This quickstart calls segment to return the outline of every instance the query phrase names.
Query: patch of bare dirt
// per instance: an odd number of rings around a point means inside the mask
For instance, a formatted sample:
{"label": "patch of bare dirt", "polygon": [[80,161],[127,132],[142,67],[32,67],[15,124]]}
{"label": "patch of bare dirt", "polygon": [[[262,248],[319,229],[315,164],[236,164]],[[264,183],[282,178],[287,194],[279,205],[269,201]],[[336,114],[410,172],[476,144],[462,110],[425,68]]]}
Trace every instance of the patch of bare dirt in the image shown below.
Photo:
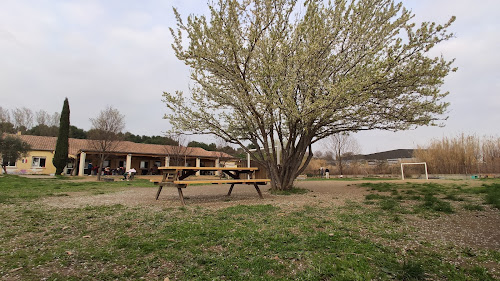
{"label": "patch of bare dirt", "polygon": [[469,247],[496,250],[500,250],[500,214],[498,210],[490,209],[483,211],[460,211],[456,213],[447,215],[443,215],[438,218],[432,219],[422,219],[412,220],[409,224],[415,228],[417,235],[425,240],[446,243],[450,243],[462,247]]}
{"label": "patch of bare dirt", "polygon": [[[305,181],[296,183],[297,187],[308,189],[310,193],[285,196],[277,196],[269,193],[269,186],[260,186],[265,200],[260,199],[253,185],[235,185],[230,197],[226,196],[229,189],[229,185],[216,185],[190,186],[182,190],[187,206],[200,206],[212,209],[218,209],[240,204],[269,204],[293,207],[308,205],[343,205],[347,200],[354,201],[361,201],[367,193],[363,188],[356,187],[348,182],[322,181],[315,182]],[[135,187],[108,194],[89,195],[84,193],[65,193],[69,196],[43,198],[41,202],[53,207],[68,208],[78,208],[90,205],[92,206],[120,204],[133,207],[140,206],[156,207],[160,208],[169,207],[181,207],[177,188],[164,187],[160,195],[159,200],[155,200],[157,187]]]}

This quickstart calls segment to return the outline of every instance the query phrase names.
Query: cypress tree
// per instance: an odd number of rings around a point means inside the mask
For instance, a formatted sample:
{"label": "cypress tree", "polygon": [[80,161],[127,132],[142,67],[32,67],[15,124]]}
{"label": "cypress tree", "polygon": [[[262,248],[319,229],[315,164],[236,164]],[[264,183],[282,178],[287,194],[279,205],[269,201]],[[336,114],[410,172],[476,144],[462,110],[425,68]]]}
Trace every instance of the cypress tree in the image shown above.
{"label": "cypress tree", "polygon": [[53,163],[56,168],[56,175],[60,175],[63,171],[68,161],[69,139],[70,115],[69,103],[67,97],[64,101],[63,109],[61,113],[59,130],[57,142],[54,156]]}

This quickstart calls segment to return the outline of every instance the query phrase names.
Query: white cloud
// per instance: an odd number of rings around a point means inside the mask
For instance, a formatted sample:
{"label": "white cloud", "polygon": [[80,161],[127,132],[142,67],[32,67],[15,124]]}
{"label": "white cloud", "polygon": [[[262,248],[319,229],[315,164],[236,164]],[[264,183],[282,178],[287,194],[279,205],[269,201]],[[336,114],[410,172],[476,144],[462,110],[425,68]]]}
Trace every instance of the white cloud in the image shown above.
{"label": "white cloud", "polygon": [[105,10],[100,3],[100,1],[85,0],[85,1],[79,0],[81,1],[68,1],[60,2],[60,13],[66,23],[70,25],[92,25],[103,20],[106,16]]}

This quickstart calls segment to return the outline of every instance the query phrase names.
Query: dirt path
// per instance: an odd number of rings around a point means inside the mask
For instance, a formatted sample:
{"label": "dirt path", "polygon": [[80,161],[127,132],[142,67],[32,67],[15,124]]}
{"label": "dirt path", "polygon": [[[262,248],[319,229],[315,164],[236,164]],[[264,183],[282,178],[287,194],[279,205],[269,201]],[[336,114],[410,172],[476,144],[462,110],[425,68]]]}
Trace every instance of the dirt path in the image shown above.
{"label": "dirt path", "polygon": [[[266,204],[296,206],[323,204],[332,205],[343,205],[346,200],[361,201],[367,193],[363,188],[356,187],[350,182],[322,181],[314,182],[298,182],[295,186],[311,190],[307,194],[280,196],[273,195],[268,192],[269,186],[261,187],[264,197],[264,201],[259,198],[253,186],[247,185],[236,185],[230,197],[226,196],[229,186],[223,185],[190,186],[183,191],[187,206],[196,205],[213,209],[224,208],[234,205],[243,204]],[[45,198],[40,201],[52,207],[71,208],[77,208],[87,206],[107,205],[120,204],[133,207],[142,206],[162,208],[169,207],[180,207],[181,205],[176,188],[163,188],[159,200],[155,200],[157,187],[136,187],[134,188],[125,188],[121,191],[107,194],[91,195],[80,193],[66,193],[70,196]]]}

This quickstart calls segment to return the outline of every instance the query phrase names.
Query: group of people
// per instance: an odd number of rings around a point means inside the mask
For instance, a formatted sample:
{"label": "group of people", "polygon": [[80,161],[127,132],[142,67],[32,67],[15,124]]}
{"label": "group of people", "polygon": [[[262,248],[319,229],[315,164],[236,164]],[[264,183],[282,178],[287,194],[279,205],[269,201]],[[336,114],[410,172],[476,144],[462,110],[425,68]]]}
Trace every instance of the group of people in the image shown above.
{"label": "group of people", "polygon": [[326,168],[322,167],[320,169],[320,175],[322,179],[323,177],[327,179],[331,178],[330,177],[329,171],[330,172],[328,168],[324,169]]}
{"label": "group of people", "polygon": [[[101,172],[101,175],[122,175],[125,173],[125,169],[122,167],[120,167],[116,169],[111,169],[108,165],[106,168],[105,166]],[[93,165],[90,161],[87,167],[88,172],[87,170],[88,175],[96,175],[98,174],[99,166],[93,166]]]}
{"label": "group of people", "polygon": [[[116,169],[110,169],[110,167],[105,167],[102,172],[102,175],[123,175],[123,180],[128,180],[132,179],[137,172],[134,168],[132,168],[127,171],[126,172],[124,167],[120,167]],[[94,166],[90,161],[87,168],[88,172],[88,175],[97,175],[99,167],[98,166]]]}

